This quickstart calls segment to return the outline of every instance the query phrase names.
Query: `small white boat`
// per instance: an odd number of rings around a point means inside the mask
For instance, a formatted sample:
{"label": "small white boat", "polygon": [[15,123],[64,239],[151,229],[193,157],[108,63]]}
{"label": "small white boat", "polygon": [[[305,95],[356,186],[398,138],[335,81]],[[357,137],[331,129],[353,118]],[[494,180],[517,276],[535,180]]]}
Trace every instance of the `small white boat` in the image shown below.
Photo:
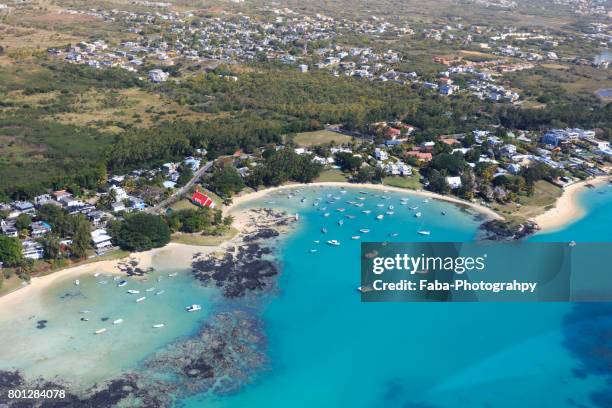
{"label": "small white boat", "polygon": [[394,215],[394,211],[387,211],[386,214],[389,215]]}
{"label": "small white boat", "polygon": [[429,200],[428,199],[424,199],[423,202],[424,203],[429,203]]}
{"label": "small white boat", "polygon": [[109,282],[108,281],[104,280],[96,282],[101,285],[105,285]]}
{"label": "small white boat", "polygon": [[117,319],[112,322],[113,325],[117,325],[123,323],[124,320],[120,318],[121,319]]}
{"label": "small white boat", "polygon": [[75,286],[79,286],[80,285],[80,281],[79,280],[75,280],[74,282]]}
{"label": "small white boat", "polygon": [[393,205],[389,205],[388,208],[389,210],[393,210],[394,208],[394,206]]}
{"label": "small white boat", "polygon": [[155,328],[162,328],[166,325],[163,323],[158,323],[160,324],[156,324],[151,327]]}
{"label": "small white boat", "polygon": [[160,295],[166,292],[164,291],[166,290],[161,290],[155,293],[156,295]]}
{"label": "small white boat", "polygon": [[127,293],[132,294],[139,294],[140,292],[139,290],[135,290],[131,289],[132,290],[128,290]]}
{"label": "small white boat", "polygon": [[339,220],[338,223],[339,226],[341,226],[345,223],[344,222],[343,220]]}
{"label": "small white boat", "polygon": [[394,232],[390,234],[391,237],[395,237],[399,236],[399,233],[395,232]]}
{"label": "small white boat", "polygon": [[331,215],[329,214],[331,213],[327,212],[323,214],[324,217],[328,217]]}
{"label": "small white boat", "polygon": [[100,274],[101,273],[97,272],[96,273],[95,272],[93,276],[97,278],[98,276],[99,278]]}
{"label": "small white boat", "polygon": [[143,302],[146,298],[146,296],[142,296],[144,297],[141,297],[137,299],[136,300],[137,303]]}
{"label": "small white boat", "polygon": [[94,332],[94,334],[99,335],[97,334],[101,334],[107,331],[107,329],[105,328],[101,328],[103,329],[99,329]]}
{"label": "small white boat", "polygon": [[120,281],[117,285],[117,287],[121,287],[126,286],[128,282],[125,280]]}
{"label": "small white boat", "polygon": [[377,216],[376,219],[378,220],[382,220],[384,217],[385,216],[381,214]]}
{"label": "small white boat", "polygon": [[570,247],[572,247],[576,246],[576,242],[574,241],[570,241],[569,244]]}
{"label": "small white boat", "polygon": [[86,314],[92,312],[89,310],[82,310],[78,312],[81,314]]}
{"label": "small white boat", "polygon": [[354,240],[358,240],[362,237],[358,235],[350,237]]}
{"label": "small white boat", "polygon": [[431,235],[431,232],[427,230],[420,230],[419,229],[418,234],[423,235],[427,235],[425,236]]}
{"label": "small white boat", "polygon": [[412,209],[414,211],[418,209],[418,206],[413,206],[415,207],[411,207],[411,211]]}
{"label": "small white boat", "polygon": [[382,204],[377,204],[377,207],[382,207],[380,208],[384,207],[384,204],[380,203]]}
{"label": "small white boat", "polygon": [[330,245],[335,246],[339,246],[340,244],[340,242],[339,241],[334,239],[335,240],[329,240],[326,242]]}
{"label": "small white boat", "polygon": [[156,289],[155,287],[151,287],[151,288],[146,289],[146,292],[151,292],[155,290]]}
{"label": "small white boat", "polygon": [[416,218],[418,218],[422,216],[422,213],[421,212],[417,212],[415,215]]}
{"label": "small white boat", "polygon": [[362,213],[366,214],[370,214],[371,212],[371,210],[363,210]]}
{"label": "small white boat", "polygon": [[189,306],[184,309],[188,312],[192,312],[199,311],[203,308],[199,305],[197,304],[193,304]]}
{"label": "small white boat", "polygon": [[178,275],[178,273],[176,272],[172,273],[171,273],[167,276],[171,277],[174,277]]}
{"label": "small white boat", "polygon": [[359,231],[362,233],[368,233],[371,231],[368,229],[360,229]]}
{"label": "small white boat", "polygon": [[337,211],[340,212],[344,212],[345,210],[345,208],[338,208]]}
{"label": "small white boat", "polygon": [[445,211],[441,211],[441,215],[445,216],[447,213]]}
{"label": "small white boat", "polygon": [[315,240],[313,241],[315,244],[319,244],[320,242],[320,240]]}
{"label": "small white boat", "polygon": [[319,251],[316,249],[312,249],[311,248],[310,253],[315,253]]}
{"label": "small white boat", "polygon": [[365,197],[359,197],[356,199],[361,200],[362,200],[362,201],[366,199]]}
{"label": "small white boat", "polygon": [[299,221],[299,215],[297,212],[295,215],[295,220],[298,221]]}
{"label": "small white boat", "polygon": [[325,234],[326,233],[328,232],[326,228],[321,228],[321,232]]}
{"label": "small white boat", "polygon": [[119,276],[115,276],[114,278],[113,276],[113,281],[117,281],[121,279]]}

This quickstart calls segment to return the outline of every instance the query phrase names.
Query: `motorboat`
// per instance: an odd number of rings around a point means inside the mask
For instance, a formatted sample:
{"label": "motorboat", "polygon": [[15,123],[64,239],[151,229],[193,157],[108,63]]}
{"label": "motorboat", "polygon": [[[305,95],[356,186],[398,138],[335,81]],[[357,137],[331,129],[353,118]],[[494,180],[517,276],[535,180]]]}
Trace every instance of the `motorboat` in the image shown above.
{"label": "motorboat", "polygon": [[141,297],[137,299],[136,300],[137,303],[143,302],[146,298],[146,296],[142,296],[144,297]]}
{"label": "motorboat", "polygon": [[358,240],[362,237],[358,235],[350,237],[354,240]]}
{"label": "motorboat", "polygon": [[199,305],[197,304],[193,304],[191,305],[186,307],[185,310],[188,312],[192,312],[199,311],[203,308]]}
{"label": "motorboat", "polygon": [[139,290],[135,290],[131,289],[132,290],[128,290],[127,293],[132,294],[139,294],[140,292]]}
{"label": "motorboat", "polygon": [[427,236],[431,235],[431,232],[427,230],[421,230],[417,232],[419,233],[418,234],[422,235],[426,235]]}
{"label": "motorboat", "polygon": [[124,320],[120,318],[121,319],[117,319],[112,322],[113,325],[117,325],[123,323]]}
{"label": "motorboat", "polygon": [[384,215],[380,214],[378,215],[377,215],[376,219],[378,220],[382,220],[384,217]]}
{"label": "motorboat", "polygon": [[162,328],[166,325],[163,323],[158,323],[160,324],[155,324],[151,327],[156,328]]}
{"label": "motorboat", "polygon": [[121,287],[126,286],[128,282],[125,280],[120,281],[117,285],[117,287]]}
{"label": "motorboat", "polygon": [[340,244],[340,242],[339,241],[334,239],[335,240],[329,240],[326,242],[330,245],[335,246],[339,246]]}
{"label": "motorboat", "polygon": [[107,331],[107,329],[106,328],[102,328],[97,330],[93,333],[97,335],[100,334],[101,334]]}
{"label": "motorboat", "polygon": [[415,217],[418,218],[422,216],[422,213],[421,212],[417,212],[416,214],[415,212]]}
{"label": "motorboat", "polygon": [[368,229],[360,229],[359,231],[362,233],[368,233],[371,231]]}
{"label": "motorboat", "polygon": [[80,281],[78,279],[74,281],[75,286],[79,286],[80,285]]}

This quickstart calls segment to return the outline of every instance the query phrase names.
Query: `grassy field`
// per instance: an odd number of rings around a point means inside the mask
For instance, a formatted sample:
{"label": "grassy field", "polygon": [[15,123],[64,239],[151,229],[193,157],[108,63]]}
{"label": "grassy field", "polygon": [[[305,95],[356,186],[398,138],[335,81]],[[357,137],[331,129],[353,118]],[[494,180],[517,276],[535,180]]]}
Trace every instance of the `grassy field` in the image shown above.
{"label": "grassy field", "polygon": [[222,235],[216,236],[210,236],[199,234],[175,233],[172,237],[171,242],[188,245],[207,246],[216,246],[234,237],[238,232],[238,230],[232,227],[228,232]]}
{"label": "grassy field", "polygon": [[331,142],[338,144],[342,144],[347,143],[353,140],[353,138],[349,136],[344,135],[334,132],[326,130],[320,130],[318,131],[306,132],[298,133],[294,139],[294,141],[297,145],[307,147],[315,146],[325,144]]}
{"label": "grassy field", "polygon": [[328,170],[324,170],[314,182],[344,182],[349,181],[347,177],[344,173],[339,170],[335,169],[330,169]]}
{"label": "grassy field", "polygon": [[10,278],[4,280],[1,287],[0,288],[0,296],[3,296],[14,291],[18,289],[22,286],[23,282],[17,275],[13,274]]}
{"label": "grassy field", "polygon": [[531,219],[551,208],[562,193],[562,189],[546,181],[541,180],[536,182],[533,196],[519,196],[520,205],[513,203],[502,205],[497,204],[492,205],[492,209],[509,218]]}
{"label": "grassy field", "polygon": [[383,178],[383,184],[390,186],[415,190],[422,189],[422,185],[420,181],[420,176],[415,169],[415,173],[410,177],[395,176],[387,177]]}

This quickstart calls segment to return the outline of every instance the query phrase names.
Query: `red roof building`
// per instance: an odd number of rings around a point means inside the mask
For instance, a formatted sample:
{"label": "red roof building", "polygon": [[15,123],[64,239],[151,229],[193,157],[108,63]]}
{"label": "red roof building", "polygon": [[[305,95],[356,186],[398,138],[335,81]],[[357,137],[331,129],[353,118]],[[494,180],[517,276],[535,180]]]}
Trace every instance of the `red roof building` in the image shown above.
{"label": "red roof building", "polygon": [[211,198],[197,190],[196,190],[191,198],[191,201],[195,204],[204,207],[214,208],[215,204]]}

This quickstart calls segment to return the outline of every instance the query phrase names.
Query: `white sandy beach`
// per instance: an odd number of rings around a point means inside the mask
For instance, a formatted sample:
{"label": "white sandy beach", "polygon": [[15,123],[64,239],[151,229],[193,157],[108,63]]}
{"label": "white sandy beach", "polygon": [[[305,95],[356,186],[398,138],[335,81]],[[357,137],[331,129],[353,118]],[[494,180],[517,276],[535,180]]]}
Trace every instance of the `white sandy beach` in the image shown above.
{"label": "white sandy beach", "polygon": [[[345,182],[317,182],[319,183],[299,184],[288,184],[276,187],[268,188],[234,197],[232,205],[223,209],[225,215],[230,214],[236,217],[236,221],[240,220],[237,213],[234,211],[236,207],[247,202],[261,198],[270,193],[287,189],[293,189],[305,187],[335,187],[349,189],[367,189],[381,191],[390,191],[403,193],[411,195],[416,195],[466,206],[487,217],[493,219],[501,219],[504,218],[491,209],[483,205],[463,200],[455,197],[444,195],[422,190],[412,190],[378,184],[357,184]],[[240,222],[234,225],[240,230]]]}
{"label": "white sandy beach", "polygon": [[602,176],[587,180],[575,183],[565,188],[562,195],[558,198],[553,208],[538,216],[533,219],[540,227],[544,231],[551,231],[559,229],[566,225],[579,219],[585,215],[585,211],[580,204],[577,197],[588,188],[587,184],[598,186],[607,183],[610,178],[609,176]]}
{"label": "white sandy beach", "polygon": [[118,268],[119,264],[128,260],[137,261],[140,268],[145,269],[152,267],[169,267],[173,266],[182,267],[189,266],[194,254],[212,251],[218,247],[205,247],[171,243],[166,246],[148,251],[131,254],[127,257],[120,259],[93,262],[69,268],[43,276],[31,278],[30,284],[12,292],[0,297],[0,307],[10,307],[37,297],[43,290],[57,282],[69,279],[77,279],[81,276],[98,272],[103,273],[123,274]]}

